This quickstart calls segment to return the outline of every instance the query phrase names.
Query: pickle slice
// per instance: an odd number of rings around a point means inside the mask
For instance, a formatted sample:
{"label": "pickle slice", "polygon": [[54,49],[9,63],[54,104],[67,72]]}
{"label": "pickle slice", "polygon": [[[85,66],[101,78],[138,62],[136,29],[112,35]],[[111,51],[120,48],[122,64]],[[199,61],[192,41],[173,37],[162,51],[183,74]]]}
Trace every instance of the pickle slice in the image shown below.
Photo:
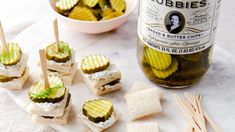
{"label": "pickle slice", "polygon": [[112,13],[113,12],[115,11],[113,9],[108,7],[108,8],[103,9],[101,16],[104,17]]}
{"label": "pickle slice", "polygon": [[178,65],[179,65],[177,60],[174,58],[173,59],[172,64],[167,69],[161,70],[157,70],[153,68],[152,69],[155,76],[159,78],[164,79],[168,77],[173,74],[173,73],[177,71],[178,67]]}
{"label": "pickle slice", "polygon": [[170,54],[164,53],[153,49],[148,47],[146,47],[145,50],[144,55],[148,64],[152,67],[157,70],[162,70],[166,69],[170,66],[172,62],[172,58]]}
{"label": "pickle slice", "polygon": [[102,21],[112,19],[123,15],[123,13],[119,11],[115,11],[117,12],[113,12],[102,18]]}
{"label": "pickle slice", "polygon": [[80,0],[58,0],[56,3],[56,7],[59,12],[63,12],[71,10],[78,2]]}
{"label": "pickle slice", "polygon": [[12,77],[0,76],[0,82],[6,82],[10,81],[14,79],[14,77]]}
{"label": "pickle slice", "polygon": [[90,9],[86,7],[75,7],[70,13],[68,16],[70,18],[79,20],[90,21],[97,21],[97,19]]}
{"label": "pickle slice", "polygon": [[56,43],[54,43],[50,45],[46,48],[46,56],[48,60],[53,60],[57,62],[65,62],[69,60],[70,60],[71,56],[71,52],[70,48],[68,44],[62,41],[60,41],[59,44],[60,49],[59,52],[57,52],[56,47]]}
{"label": "pickle slice", "polygon": [[108,58],[102,55],[90,55],[82,59],[81,64],[81,68],[83,72],[89,74],[97,72],[102,71],[109,67],[110,61]]}
{"label": "pickle slice", "polygon": [[110,0],[110,3],[111,5],[114,10],[122,12],[123,11],[126,9],[126,5],[124,0]]}
{"label": "pickle slice", "polygon": [[111,101],[106,100],[102,99],[98,99],[98,100],[89,101],[84,104],[83,107],[83,114],[87,117],[88,117],[89,120],[95,123],[104,122],[110,118],[113,112],[113,105]]}
{"label": "pickle slice", "polygon": [[2,65],[9,66],[14,65],[18,63],[20,61],[21,57],[22,54],[21,49],[18,44],[14,43],[10,43],[6,44],[8,45],[8,51],[10,52],[5,52],[2,47],[0,55],[0,61],[4,64]]}
{"label": "pickle slice", "polygon": [[91,7],[91,8],[96,6],[98,4],[99,0],[83,0],[83,3],[89,7]]}
{"label": "pickle slice", "polygon": [[62,80],[59,76],[53,75],[49,76],[48,75],[49,85],[50,83],[50,88],[46,89],[44,89],[43,80],[41,80],[37,82],[33,85],[32,86],[29,91],[29,96],[31,101],[39,103],[43,103],[45,102],[52,103],[56,103],[62,101],[64,99],[66,91],[66,89]]}
{"label": "pickle slice", "polygon": [[105,0],[98,0],[99,6],[102,10],[107,4],[107,1]]}

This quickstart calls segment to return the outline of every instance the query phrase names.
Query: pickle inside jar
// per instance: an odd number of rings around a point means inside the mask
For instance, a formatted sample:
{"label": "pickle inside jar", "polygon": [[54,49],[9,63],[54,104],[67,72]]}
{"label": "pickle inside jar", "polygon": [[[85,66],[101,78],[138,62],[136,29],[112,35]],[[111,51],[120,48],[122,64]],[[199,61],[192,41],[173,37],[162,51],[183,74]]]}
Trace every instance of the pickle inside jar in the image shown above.
{"label": "pickle inside jar", "polygon": [[[147,46],[142,42],[138,40],[138,59],[140,66],[148,78],[157,84],[163,86],[163,87],[174,88],[183,88],[191,85],[197,82],[207,71],[210,65],[210,61],[209,63],[210,57],[209,52],[211,51],[212,47],[210,47],[202,51],[192,54],[183,55],[179,55],[167,54],[169,55],[178,63],[177,67],[169,69],[173,64],[173,60],[168,68],[166,64],[169,64],[170,60],[170,59],[160,59],[160,60],[155,57],[151,58],[152,60],[153,61],[149,61],[149,59],[146,55],[146,48]],[[158,69],[154,68],[153,64],[154,61],[156,61],[154,64],[164,64],[165,68],[161,67],[163,69]],[[150,56],[154,56],[151,53]],[[156,50],[158,52],[162,52],[157,50]],[[164,62],[160,62],[163,61],[164,60]]]}

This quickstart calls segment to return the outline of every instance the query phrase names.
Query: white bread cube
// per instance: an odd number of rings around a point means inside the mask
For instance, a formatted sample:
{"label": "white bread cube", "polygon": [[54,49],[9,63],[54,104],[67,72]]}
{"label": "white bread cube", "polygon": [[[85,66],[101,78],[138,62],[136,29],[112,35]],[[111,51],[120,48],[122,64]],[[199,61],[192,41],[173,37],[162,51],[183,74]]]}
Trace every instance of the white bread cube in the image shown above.
{"label": "white bread cube", "polygon": [[163,91],[156,87],[151,86],[146,84],[142,82],[136,81],[138,82],[135,82],[132,86],[132,88],[127,92],[130,93],[139,92],[140,91],[152,88],[157,90],[158,92],[159,99],[162,99],[164,95]]}
{"label": "white bread cube", "polygon": [[75,62],[70,69],[69,73],[57,72],[52,71],[48,71],[48,74],[51,75],[57,75],[61,77],[65,85],[69,86],[72,85],[74,79],[77,72],[77,63]]}
{"label": "white bread cube", "polygon": [[121,73],[115,64],[110,64],[110,66],[106,69],[102,71],[91,74],[86,74],[81,70],[80,69],[80,73],[84,81],[88,88],[90,88],[95,94],[99,96],[105,94],[115,91],[116,91],[122,88],[122,86],[120,82],[115,83],[117,84],[109,85],[110,81],[111,82],[121,79]]}
{"label": "white bread cube", "polygon": [[139,123],[128,123],[127,126],[127,132],[159,132],[159,127],[157,122],[146,122],[142,123],[138,122]]}
{"label": "white bread cube", "polygon": [[127,94],[125,98],[126,100],[127,107],[130,115],[133,120],[136,119],[144,117],[149,115],[156,114],[162,111],[162,107],[160,101],[158,93],[159,95],[159,93],[157,89],[151,88],[150,89],[142,90],[138,92],[135,92]]}
{"label": "white bread cube", "polygon": [[43,117],[37,115],[33,115],[33,118],[32,116],[34,123],[39,124],[46,124],[44,125],[53,124],[61,124],[59,125],[67,124],[69,116],[69,114],[71,110],[72,106],[71,105],[71,99],[69,105],[65,110],[64,113],[61,117],[55,117],[51,119],[47,118],[43,118]]}
{"label": "white bread cube", "polygon": [[28,55],[24,54],[22,54],[20,61],[16,64],[11,66],[7,66],[3,65],[0,61],[0,74],[1,76],[14,77],[21,77],[23,73],[24,72],[26,67],[27,67]]}
{"label": "white bread cube", "polygon": [[29,69],[27,66],[24,70],[23,75],[21,77],[13,79],[13,80],[6,82],[0,82],[0,87],[2,88],[14,90],[18,90],[22,89],[29,76]]}

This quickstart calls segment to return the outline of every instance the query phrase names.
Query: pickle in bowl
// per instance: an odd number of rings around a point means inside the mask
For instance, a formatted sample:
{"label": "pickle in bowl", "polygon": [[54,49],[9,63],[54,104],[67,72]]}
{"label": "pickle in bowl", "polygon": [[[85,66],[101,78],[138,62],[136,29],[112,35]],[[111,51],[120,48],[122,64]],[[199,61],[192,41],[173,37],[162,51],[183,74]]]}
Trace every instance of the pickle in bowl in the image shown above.
{"label": "pickle in bowl", "polygon": [[56,8],[57,12],[69,18],[78,20],[87,21],[101,21],[108,20],[121,16],[125,13],[126,8],[126,4],[124,0],[58,0],[56,3]]}

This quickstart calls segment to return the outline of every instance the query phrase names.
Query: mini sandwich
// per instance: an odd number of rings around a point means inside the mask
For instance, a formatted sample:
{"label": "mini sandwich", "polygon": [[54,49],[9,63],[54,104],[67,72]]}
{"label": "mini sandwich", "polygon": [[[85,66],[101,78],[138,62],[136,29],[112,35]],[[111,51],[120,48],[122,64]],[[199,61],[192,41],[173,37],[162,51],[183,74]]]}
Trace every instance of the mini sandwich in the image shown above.
{"label": "mini sandwich", "polygon": [[41,66],[43,70],[43,79],[37,82],[32,85],[29,91],[30,104],[29,105],[28,110],[32,115],[33,121],[38,124],[66,124],[68,120],[69,113],[71,109],[71,96],[69,92],[69,89],[65,87],[65,85],[63,81],[59,76],[55,75],[51,75],[47,76],[46,64],[46,60],[44,60],[44,64],[41,58]]}
{"label": "mini sandwich", "polygon": [[77,64],[74,59],[74,52],[71,48],[70,50],[69,44],[66,43],[62,41],[59,41],[59,49],[57,52],[56,43],[54,43],[50,45],[46,48],[46,56],[47,60],[48,74],[51,75],[60,75],[66,85],[71,85],[76,74],[77,70]]}
{"label": "mini sandwich", "polygon": [[82,109],[82,113],[79,115],[82,120],[87,127],[88,127],[94,132],[100,132],[110,127],[115,124],[118,119],[115,113],[112,102],[108,101],[110,100],[99,99],[97,100],[88,101],[83,105]]}
{"label": "mini sandwich", "polygon": [[1,48],[0,53],[0,86],[1,88],[14,89],[22,89],[24,84],[27,80],[29,75],[29,69],[27,65],[28,57],[28,56],[24,54],[21,50],[20,46],[16,43],[8,43],[5,45],[5,49],[3,48]]}
{"label": "mini sandwich", "polygon": [[137,82],[132,86],[132,88],[125,96],[127,106],[129,114],[133,120],[136,119],[138,119],[147,116],[159,113],[162,111],[162,107],[160,101],[160,100],[163,96],[163,92],[155,87],[152,87],[143,83]]}
{"label": "mini sandwich", "polygon": [[122,86],[120,82],[121,77],[121,73],[115,64],[110,62],[110,60],[106,57],[102,55],[90,55],[82,59],[81,63],[81,67],[80,74],[82,75],[83,79],[86,84],[95,94],[99,96],[105,94],[118,90],[122,88]]}
{"label": "mini sandwich", "polygon": [[53,21],[54,27],[54,33],[56,42],[53,43],[46,47],[46,56],[47,60],[48,74],[51,75],[59,75],[63,80],[66,86],[67,85],[72,85],[74,77],[75,77],[77,70],[77,64],[74,59],[75,55],[75,53],[69,46],[69,44],[63,41],[59,41],[59,35],[57,19]]}
{"label": "mini sandwich", "polygon": [[127,126],[127,132],[159,132],[159,127],[157,122],[143,122],[145,123],[137,122],[139,123],[135,122],[137,123],[128,123]]}

